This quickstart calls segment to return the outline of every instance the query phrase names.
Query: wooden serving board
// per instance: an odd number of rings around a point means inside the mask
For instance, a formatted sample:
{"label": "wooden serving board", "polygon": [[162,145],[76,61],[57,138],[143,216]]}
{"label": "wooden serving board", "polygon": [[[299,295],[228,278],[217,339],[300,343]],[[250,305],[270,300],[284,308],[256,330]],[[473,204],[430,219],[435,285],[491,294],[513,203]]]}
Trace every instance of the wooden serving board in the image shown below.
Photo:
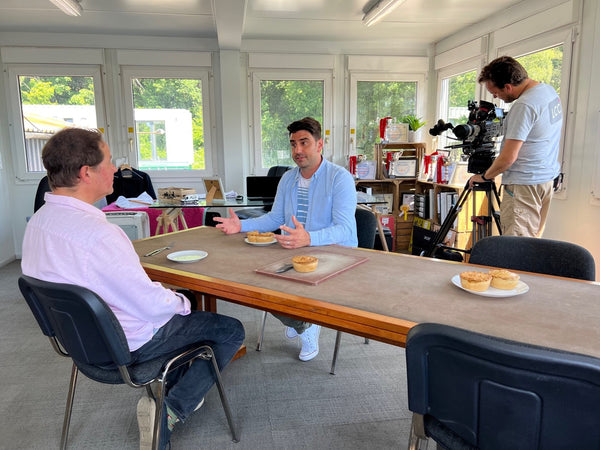
{"label": "wooden serving board", "polygon": [[255,272],[266,275],[314,285],[318,284],[358,265],[368,260],[368,257],[338,254],[320,250],[307,250],[305,255],[317,257],[319,260],[317,268],[314,272],[304,273],[297,272],[293,269],[283,273],[274,272],[286,264],[291,263],[291,256],[269,264],[265,266],[255,269]]}

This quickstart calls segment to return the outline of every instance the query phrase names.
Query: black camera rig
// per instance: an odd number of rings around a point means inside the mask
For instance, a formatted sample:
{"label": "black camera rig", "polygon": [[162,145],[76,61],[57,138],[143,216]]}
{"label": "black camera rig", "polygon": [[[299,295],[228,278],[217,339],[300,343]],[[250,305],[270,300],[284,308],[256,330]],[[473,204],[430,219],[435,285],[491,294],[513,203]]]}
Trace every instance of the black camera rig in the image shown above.
{"label": "black camera rig", "polygon": [[468,156],[468,173],[483,174],[492,164],[496,156],[495,148],[496,140],[502,133],[502,126],[504,118],[504,111],[489,102],[481,101],[479,107],[476,101],[468,101],[469,118],[467,123],[454,126],[450,123],[445,123],[441,118],[428,132],[433,136],[437,136],[448,129],[452,129],[456,140],[461,140],[462,143],[448,146],[444,148],[462,148],[464,154]]}

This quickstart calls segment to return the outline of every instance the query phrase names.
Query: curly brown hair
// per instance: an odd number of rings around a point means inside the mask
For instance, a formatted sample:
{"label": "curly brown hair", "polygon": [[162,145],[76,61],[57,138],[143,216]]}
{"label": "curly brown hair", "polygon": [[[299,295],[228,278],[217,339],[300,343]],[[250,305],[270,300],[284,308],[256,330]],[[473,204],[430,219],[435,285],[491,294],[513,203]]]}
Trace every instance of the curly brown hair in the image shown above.
{"label": "curly brown hair", "polygon": [[102,135],[99,130],[76,128],[65,128],[52,136],[42,150],[42,158],[43,164],[47,171],[48,179],[51,189],[63,187],[72,187],[76,185],[79,177],[79,170],[84,166],[94,167],[102,162],[104,157],[100,145],[103,141]]}
{"label": "curly brown hair", "polygon": [[525,68],[517,61],[513,58],[508,56],[502,56],[495,59],[483,68],[478,78],[479,83],[490,81],[499,89],[503,89],[507,83],[516,86],[521,84],[528,78],[528,74]]}

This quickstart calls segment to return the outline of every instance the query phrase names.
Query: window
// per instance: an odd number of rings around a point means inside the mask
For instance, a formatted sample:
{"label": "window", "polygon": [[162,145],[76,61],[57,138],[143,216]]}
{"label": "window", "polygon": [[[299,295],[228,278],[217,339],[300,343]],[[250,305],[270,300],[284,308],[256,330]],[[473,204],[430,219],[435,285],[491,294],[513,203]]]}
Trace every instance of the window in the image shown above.
{"label": "window", "polygon": [[32,174],[45,172],[41,158],[42,148],[51,136],[63,128],[72,126],[104,129],[104,116],[101,99],[99,68],[36,66],[13,66],[9,68],[11,100],[12,105],[18,108],[14,120],[13,135],[15,144],[17,172],[22,179],[31,178]]}
{"label": "window", "polygon": [[420,117],[423,109],[422,101],[424,97],[423,88],[425,79],[423,75],[414,75],[390,73],[382,74],[377,74],[366,72],[356,72],[351,74],[350,95],[350,123],[354,125],[356,136],[356,147],[348,150],[364,156],[369,160],[375,160],[374,145],[381,141],[379,125],[382,118],[391,117],[397,121],[401,121],[403,116],[411,114]]}
{"label": "window", "polygon": [[[441,78],[440,94],[440,105],[439,118],[445,122],[455,125],[467,123],[469,114],[468,106],[468,102],[476,100],[477,80],[477,70],[469,70],[469,71]],[[452,139],[453,135],[451,131],[446,131],[438,136],[438,148],[443,148],[460,142]]]}
{"label": "window", "polygon": [[321,123],[323,132],[323,139],[328,128],[328,112],[330,103],[331,75],[313,73],[304,75],[297,71],[293,74],[282,71],[278,73],[253,73],[254,136],[255,154],[254,168],[250,173],[265,174],[269,167],[277,165],[293,165],[290,148],[287,126],[293,122],[307,116],[313,117]]}
{"label": "window", "polygon": [[[208,77],[206,70],[174,75],[170,69],[124,69],[124,87],[127,98],[128,131],[132,145],[129,156],[130,160],[142,171],[163,171],[190,170],[208,173],[212,172],[209,118],[207,93]],[[155,172],[154,177],[161,172]]]}
{"label": "window", "polygon": [[[563,129],[559,157],[561,164],[561,172],[565,173],[564,187],[568,186],[568,179],[570,159],[570,146],[564,144],[572,141],[572,127],[569,121],[568,111],[570,91],[570,73],[572,56],[576,33],[570,29],[547,33],[531,39],[498,49],[497,55],[511,55],[521,62],[528,72],[530,78],[552,85],[559,95],[563,109]],[[507,110],[510,108],[510,104],[500,106]],[[556,195],[564,198],[564,193],[557,193]]]}
{"label": "window", "polygon": [[380,142],[379,121],[385,117],[390,117],[400,122],[402,117],[409,114],[416,115],[417,89],[417,83],[413,81],[357,81],[356,94],[356,153],[364,155],[370,160],[375,159],[373,151],[375,144]]}

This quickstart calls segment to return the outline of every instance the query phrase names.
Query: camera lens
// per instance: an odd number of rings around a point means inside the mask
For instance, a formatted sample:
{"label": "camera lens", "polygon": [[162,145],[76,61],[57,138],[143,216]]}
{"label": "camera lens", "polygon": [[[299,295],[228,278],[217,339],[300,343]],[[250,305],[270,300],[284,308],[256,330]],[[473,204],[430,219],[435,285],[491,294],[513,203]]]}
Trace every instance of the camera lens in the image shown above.
{"label": "camera lens", "polygon": [[461,124],[461,125],[454,126],[453,131],[455,135],[458,139],[465,140],[472,136],[476,134],[476,126],[474,126],[467,124]]}

